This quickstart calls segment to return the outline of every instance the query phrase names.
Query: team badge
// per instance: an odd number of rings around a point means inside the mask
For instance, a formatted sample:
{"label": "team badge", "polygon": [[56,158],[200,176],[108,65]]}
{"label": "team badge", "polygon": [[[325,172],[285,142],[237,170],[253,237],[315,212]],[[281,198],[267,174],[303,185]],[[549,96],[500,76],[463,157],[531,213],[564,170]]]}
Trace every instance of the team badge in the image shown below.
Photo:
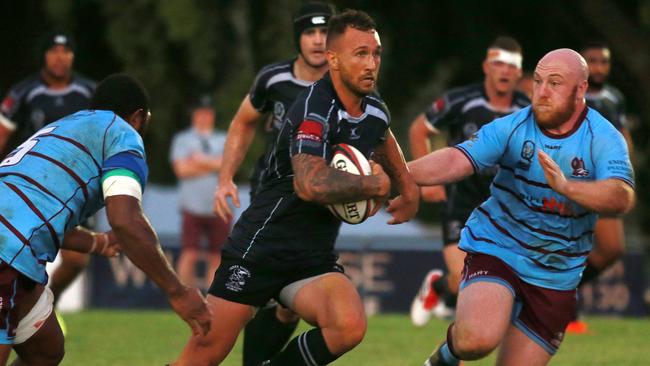
{"label": "team badge", "polygon": [[574,157],[571,162],[571,166],[573,170],[572,176],[577,177],[585,177],[589,175],[589,171],[585,169],[585,165],[583,160],[582,158]]}
{"label": "team badge", "polygon": [[280,129],[282,124],[285,113],[285,109],[284,104],[278,101],[279,102],[275,102],[273,112],[273,124],[275,129]]}
{"label": "team badge", "polygon": [[237,265],[234,265],[229,268],[230,274],[228,281],[224,286],[229,290],[235,292],[239,292],[243,290],[243,286],[246,284],[246,280],[252,276],[249,270],[241,266]]}
{"label": "team badge", "polygon": [[472,122],[468,122],[463,125],[463,132],[464,136],[466,139],[470,137],[478,131],[478,127],[476,123]]}
{"label": "team badge", "polygon": [[522,149],[520,155],[523,160],[520,160],[517,164],[517,168],[522,169],[528,171],[532,163],[532,160],[534,156],[535,148],[535,143],[527,139],[522,145]]}

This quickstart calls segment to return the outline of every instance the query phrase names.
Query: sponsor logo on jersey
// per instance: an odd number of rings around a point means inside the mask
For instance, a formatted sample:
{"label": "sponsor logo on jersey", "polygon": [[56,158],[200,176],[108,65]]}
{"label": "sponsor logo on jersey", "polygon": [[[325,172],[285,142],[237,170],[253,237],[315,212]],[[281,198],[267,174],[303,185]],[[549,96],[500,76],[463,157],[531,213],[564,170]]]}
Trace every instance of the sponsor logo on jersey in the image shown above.
{"label": "sponsor logo on jersey", "polygon": [[296,136],[296,140],[307,140],[320,142],[322,139],[323,128],[322,124],[314,121],[306,120],[299,126]]}
{"label": "sponsor logo on jersey", "polygon": [[589,175],[589,171],[585,169],[585,165],[583,160],[582,158],[574,157],[571,162],[571,166],[573,170],[572,175],[572,176],[577,177],[585,177]]}
{"label": "sponsor logo on jersey", "polygon": [[554,197],[549,198],[545,197],[542,200],[542,209],[547,212],[556,213],[563,215],[572,216],[574,212],[572,205],[568,202],[558,200]]}
{"label": "sponsor logo on jersey", "polygon": [[349,139],[355,140],[359,139],[361,136],[358,134],[357,129],[360,127],[353,127],[355,128],[351,128],[350,133]]}
{"label": "sponsor logo on jersey", "polygon": [[247,279],[251,277],[250,271],[242,266],[238,265],[234,265],[229,268],[230,274],[228,281],[225,285],[226,288],[234,292],[239,292],[243,290],[243,286],[245,286]]}
{"label": "sponsor logo on jersey", "polygon": [[532,163],[532,160],[534,156],[535,148],[535,143],[529,140],[524,141],[520,155],[523,160],[520,160],[517,164],[517,168],[522,169],[528,171]]}

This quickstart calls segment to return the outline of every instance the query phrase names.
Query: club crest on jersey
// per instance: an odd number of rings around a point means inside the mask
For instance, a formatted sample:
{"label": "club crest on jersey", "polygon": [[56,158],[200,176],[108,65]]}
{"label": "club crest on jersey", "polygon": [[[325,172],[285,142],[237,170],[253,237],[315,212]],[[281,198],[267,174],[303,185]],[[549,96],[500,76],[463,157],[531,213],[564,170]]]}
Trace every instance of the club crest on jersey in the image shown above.
{"label": "club crest on jersey", "polygon": [[517,168],[522,169],[528,171],[532,163],[532,158],[533,160],[535,149],[535,143],[529,140],[527,140],[522,144],[521,157],[524,160],[520,160],[517,164]]}
{"label": "club crest on jersey", "polygon": [[574,157],[571,162],[571,166],[573,170],[572,176],[577,177],[585,177],[589,175],[589,171],[585,169],[585,165],[583,160],[582,158]]}
{"label": "club crest on jersey", "polygon": [[282,124],[285,113],[285,109],[284,104],[278,101],[277,100],[274,104],[273,115],[273,124],[275,129],[280,129]]}
{"label": "club crest on jersey", "polygon": [[472,122],[467,122],[469,123],[465,123],[463,127],[463,133],[466,139],[470,137],[478,131],[478,127],[476,123]]}
{"label": "club crest on jersey", "polygon": [[229,290],[235,292],[239,292],[243,290],[243,286],[246,284],[246,280],[252,276],[249,270],[241,266],[237,265],[234,265],[229,268],[230,274],[228,281],[224,286]]}

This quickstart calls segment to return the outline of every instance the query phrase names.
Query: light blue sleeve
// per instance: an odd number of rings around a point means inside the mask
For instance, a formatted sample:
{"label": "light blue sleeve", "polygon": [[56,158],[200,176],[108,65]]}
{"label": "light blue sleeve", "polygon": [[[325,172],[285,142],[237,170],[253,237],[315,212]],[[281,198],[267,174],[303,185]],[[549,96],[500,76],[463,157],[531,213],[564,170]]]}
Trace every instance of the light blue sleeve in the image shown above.
{"label": "light blue sleeve", "polygon": [[635,188],[634,177],[634,173],[630,159],[627,144],[623,136],[612,126],[608,125],[604,128],[594,131],[593,158],[596,169],[595,176],[596,180],[612,179],[611,178],[623,180],[631,186]]}
{"label": "light blue sleeve", "polygon": [[104,145],[102,166],[112,157],[121,153],[128,152],[141,158],[146,162],[146,157],[143,140],[136,130],[125,122],[119,119],[118,119],[109,126],[104,139]]}
{"label": "light blue sleeve", "polygon": [[473,164],[475,172],[479,172],[483,170],[494,166],[498,163],[506,148],[507,142],[513,128],[512,118],[511,115],[505,117],[496,119],[482,127],[467,140],[455,146],[455,147],[463,152]]}

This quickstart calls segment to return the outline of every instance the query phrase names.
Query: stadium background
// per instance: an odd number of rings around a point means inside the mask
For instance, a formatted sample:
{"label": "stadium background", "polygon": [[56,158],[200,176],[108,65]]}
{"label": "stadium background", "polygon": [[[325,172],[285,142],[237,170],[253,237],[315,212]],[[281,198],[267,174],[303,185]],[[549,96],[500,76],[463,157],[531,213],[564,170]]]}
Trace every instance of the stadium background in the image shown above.
{"label": "stadium background", "polygon": [[[36,46],[41,35],[52,28],[68,31],[76,40],[75,70],[97,81],[115,71],[126,71],[142,80],[152,95],[154,121],[146,140],[155,198],[148,199],[169,210],[174,200],[174,179],[168,160],[168,150],[172,135],[188,125],[188,105],[200,92],[213,91],[217,105],[218,128],[225,129],[258,69],[263,65],[295,55],[290,15],[302,0],[257,1],[229,0],[31,0],[13,1],[5,0],[0,13],[0,38],[3,42],[0,60],[0,94],[4,94],[12,84],[38,69],[41,59]],[[518,39],[524,47],[524,71],[532,70],[537,60],[549,50],[561,47],[577,48],[589,39],[603,39],[610,44],[613,55],[611,82],[625,93],[631,118],[630,126],[636,147],[637,187],[646,187],[650,178],[650,128],[650,73],[646,72],[650,61],[650,0],[544,1],[383,1],[354,1],[330,1],[340,9],[355,8],[366,10],[376,19],[385,49],[380,80],[380,91],[390,107],[395,134],[405,147],[408,123],[435,97],[448,88],[482,80],[480,65],[487,45],[496,35],[509,34]],[[367,231],[345,232],[339,244],[346,252],[363,292],[367,286],[391,289],[393,296],[409,301],[430,261],[440,261],[439,254],[428,251],[427,242],[437,249],[439,236],[436,226],[407,226],[397,233],[367,236],[376,226],[366,224]],[[593,291],[591,311],[637,314],[644,314],[643,295],[648,282],[647,232],[650,228],[650,196],[646,189],[639,189],[639,206],[628,219],[628,254],[624,267],[618,266]],[[101,259],[94,262],[85,287],[89,292],[84,298],[86,305],[97,307],[115,306],[113,300],[123,307],[164,307],[164,300],[148,282],[138,285],[137,275],[129,272],[122,287],[110,262]],[[264,148],[261,139],[254,145],[239,179],[248,178],[253,158]],[[176,253],[177,233],[172,230],[160,237],[170,253]],[[424,218],[435,223],[435,210],[425,206]],[[379,310],[403,310],[403,302],[398,304],[381,305]],[[633,305],[615,302],[626,296],[633,296]],[[368,277],[368,268],[388,271]],[[156,228],[171,227],[165,218],[153,218],[164,222]],[[394,269],[387,267],[386,254],[392,258]],[[392,284],[383,283],[388,272]]]}

